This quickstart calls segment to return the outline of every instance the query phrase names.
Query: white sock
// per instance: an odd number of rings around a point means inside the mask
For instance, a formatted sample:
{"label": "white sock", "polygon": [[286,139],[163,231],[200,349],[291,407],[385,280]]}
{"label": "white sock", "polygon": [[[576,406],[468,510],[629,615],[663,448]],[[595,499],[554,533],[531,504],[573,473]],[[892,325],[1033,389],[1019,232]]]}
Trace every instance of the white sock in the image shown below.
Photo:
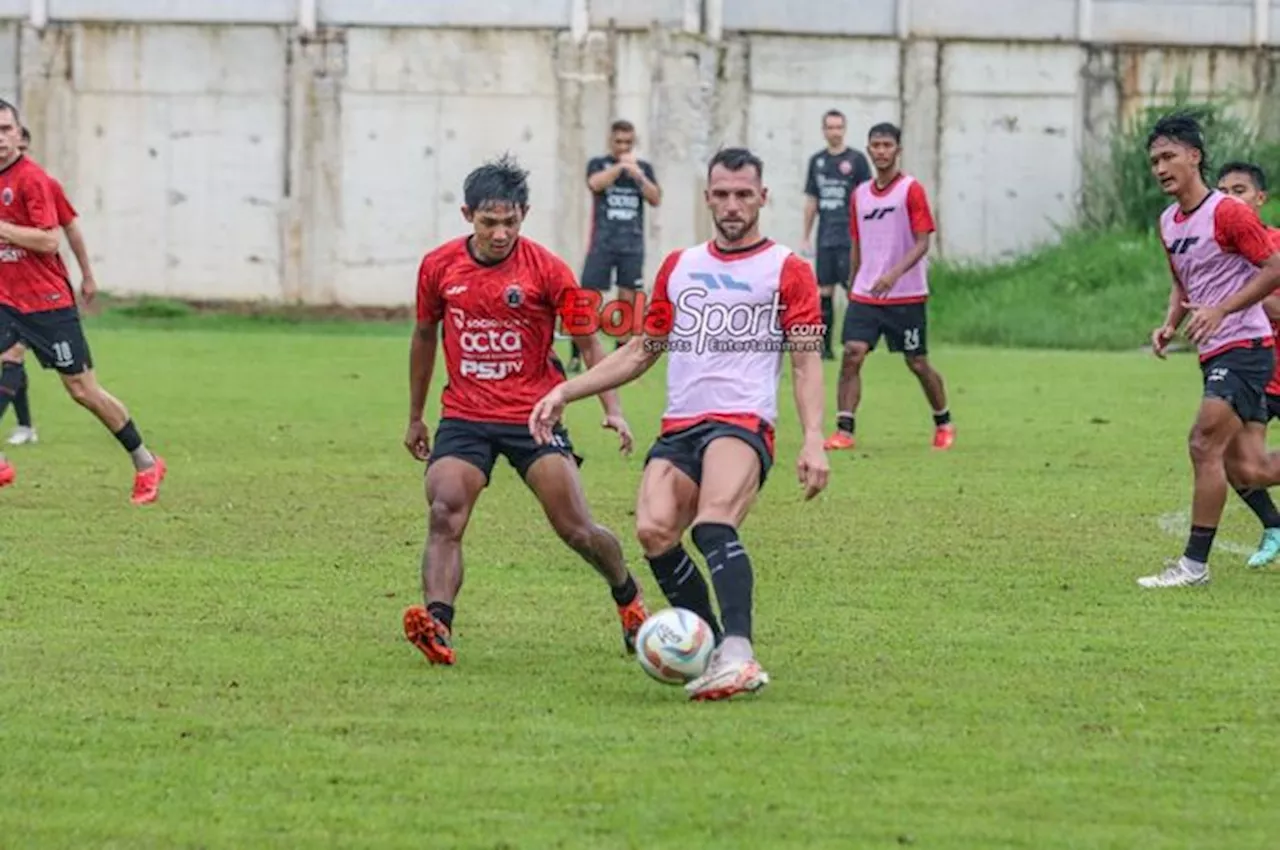
{"label": "white sock", "polygon": [[747,638],[739,636],[725,636],[720,648],[721,658],[727,662],[747,661],[754,656],[752,645]]}

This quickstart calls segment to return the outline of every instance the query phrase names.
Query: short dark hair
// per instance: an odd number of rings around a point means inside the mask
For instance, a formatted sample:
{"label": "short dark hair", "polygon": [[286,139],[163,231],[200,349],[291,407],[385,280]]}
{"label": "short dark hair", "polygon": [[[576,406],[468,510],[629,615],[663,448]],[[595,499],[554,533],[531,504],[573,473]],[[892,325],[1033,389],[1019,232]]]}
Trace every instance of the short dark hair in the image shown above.
{"label": "short dark hair", "polygon": [[1265,191],[1267,187],[1265,171],[1257,164],[1241,161],[1232,161],[1224,164],[1218,171],[1216,180],[1220,181],[1230,173],[1240,173],[1248,175],[1258,190]]}
{"label": "short dark hair", "polygon": [[708,180],[715,166],[719,165],[730,171],[736,172],[748,167],[754,167],[761,179],[763,175],[763,163],[761,159],[747,148],[737,147],[719,149],[708,164]]}
{"label": "short dark hair", "polygon": [[489,206],[509,204],[523,209],[528,206],[529,192],[527,180],[528,172],[522,169],[512,154],[506,152],[501,158],[488,162],[472,171],[464,181],[464,203],[472,211]]}
{"label": "short dark hair", "polygon": [[1203,131],[1197,116],[1188,110],[1168,114],[1158,119],[1148,135],[1147,142],[1148,150],[1161,137],[1193,148],[1199,151],[1201,155],[1200,169],[1202,176],[1207,173],[1208,157],[1205,147]]}
{"label": "short dark hair", "polygon": [[623,132],[634,132],[635,128],[633,123],[624,119],[619,119],[612,122],[610,130],[611,134]]}
{"label": "short dark hair", "polygon": [[10,102],[0,97],[0,111],[10,111],[14,117],[16,123],[21,124],[20,112],[16,106]]}
{"label": "short dark hair", "polygon": [[823,125],[825,126],[826,119],[834,117],[839,119],[843,122],[847,123],[846,116],[840,110],[832,108],[823,114]]}
{"label": "short dark hair", "polygon": [[23,126],[20,132],[22,141],[23,141],[29,144],[31,143],[31,133],[27,127]]}
{"label": "short dark hair", "polygon": [[872,126],[868,132],[868,140],[877,136],[884,136],[892,138],[896,144],[901,144],[901,131],[899,127],[889,122],[881,122]]}

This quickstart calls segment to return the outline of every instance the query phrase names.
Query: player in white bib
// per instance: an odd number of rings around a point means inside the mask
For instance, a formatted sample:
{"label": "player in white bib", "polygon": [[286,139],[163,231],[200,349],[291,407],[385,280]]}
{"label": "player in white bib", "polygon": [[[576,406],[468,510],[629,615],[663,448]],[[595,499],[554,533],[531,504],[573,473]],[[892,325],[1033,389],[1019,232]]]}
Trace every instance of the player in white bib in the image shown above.
{"label": "player in white bib", "polygon": [[[549,442],[567,404],[637,380],[668,351],[667,401],[660,436],[648,455],[636,508],[637,536],[657,580],[671,606],[689,609],[711,624],[719,642],[706,673],[685,687],[692,700],[717,700],[759,690],[769,681],[751,646],[753,569],[737,530],[753,504],[773,462],[778,387],[784,351],[790,351],[797,409],[804,437],[796,472],[809,500],[826,487],[829,471],[821,430],[824,396],[821,357],[823,326],[816,282],[808,262],[759,233],[759,212],[767,200],[760,159],[744,148],[720,150],[710,163],[705,198],[717,231],[713,241],[671,253],[659,269],[642,334],[585,373],[553,389],[534,407],[529,427],[538,442]],[[707,563],[724,626],[716,620],[707,583],[680,543],[686,528]]]}

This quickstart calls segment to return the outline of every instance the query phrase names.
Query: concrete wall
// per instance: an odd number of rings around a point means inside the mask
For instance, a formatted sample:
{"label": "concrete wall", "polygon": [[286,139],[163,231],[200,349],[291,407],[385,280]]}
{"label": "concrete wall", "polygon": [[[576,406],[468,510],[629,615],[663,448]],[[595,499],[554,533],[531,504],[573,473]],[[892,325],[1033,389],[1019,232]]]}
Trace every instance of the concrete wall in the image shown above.
{"label": "concrete wall", "polygon": [[633,119],[667,196],[650,221],[650,274],[665,251],[711,235],[700,195],[705,160],[721,144],[747,143],[763,155],[772,196],[765,227],[786,244],[800,241],[803,164],[821,145],[820,116],[832,106],[847,112],[854,145],[874,121],[893,120],[905,127],[905,166],[922,180],[933,198],[942,254],[960,258],[998,258],[1050,238],[1073,214],[1081,180],[1081,151],[1100,143],[1113,122],[1186,73],[1197,92],[1239,91],[1243,110],[1266,117],[1280,24],[1280,0],[1037,0],[1033,14],[1026,0],[868,0],[832,5],[830,0],[522,0],[518,3],[409,2],[351,0],[0,0],[0,93],[17,95],[35,137],[34,152],[65,184],[80,212],[102,286],[115,293],[397,306],[411,301],[416,265],[426,248],[461,232],[461,178],[481,160],[511,149],[532,172],[533,209],[526,231],[579,265],[589,224],[584,162],[601,151],[613,116]]}

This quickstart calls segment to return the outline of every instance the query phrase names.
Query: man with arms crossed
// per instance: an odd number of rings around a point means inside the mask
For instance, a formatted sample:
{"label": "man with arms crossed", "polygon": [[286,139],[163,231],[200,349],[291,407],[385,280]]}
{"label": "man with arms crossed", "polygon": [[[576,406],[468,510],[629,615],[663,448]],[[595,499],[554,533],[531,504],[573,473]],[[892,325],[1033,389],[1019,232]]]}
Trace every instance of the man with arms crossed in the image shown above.
{"label": "man with arms crossed", "polygon": [[[532,411],[528,426],[541,445],[552,444],[563,408],[573,401],[617,388],[640,377],[669,349],[666,408],[659,437],[647,457],[636,509],[637,535],[653,572],[670,605],[693,611],[710,624],[720,642],[704,675],[685,686],[691,700],[717,700],[760,690],[770,679],[755,658],[752,642],[753,567],[738,533],[773,462],[778,383],[784,347],[790,347],[796,403],[805,438],[796,469],[808,500],[825,488],[830,469],[822,446],[823,379],[820,356],[821,318],[813,272],[806,261],[760,234],[759,211],[767,200],[760,159],[746,149],[723,149],[711,160],[705,196],[717,233],[713,241],[669,254],[658,272],[642,338],[636,338],[584,374],[550,390]],[[721,323],[738,331],[710,331],[699,319],[705,308],[771,313],[768,320],[740,329],[741,322]],[[691,528],[692,540],[706,559],[723,620],[722,630],[712,609],[707,583],[682,546],[683,531]]]}

